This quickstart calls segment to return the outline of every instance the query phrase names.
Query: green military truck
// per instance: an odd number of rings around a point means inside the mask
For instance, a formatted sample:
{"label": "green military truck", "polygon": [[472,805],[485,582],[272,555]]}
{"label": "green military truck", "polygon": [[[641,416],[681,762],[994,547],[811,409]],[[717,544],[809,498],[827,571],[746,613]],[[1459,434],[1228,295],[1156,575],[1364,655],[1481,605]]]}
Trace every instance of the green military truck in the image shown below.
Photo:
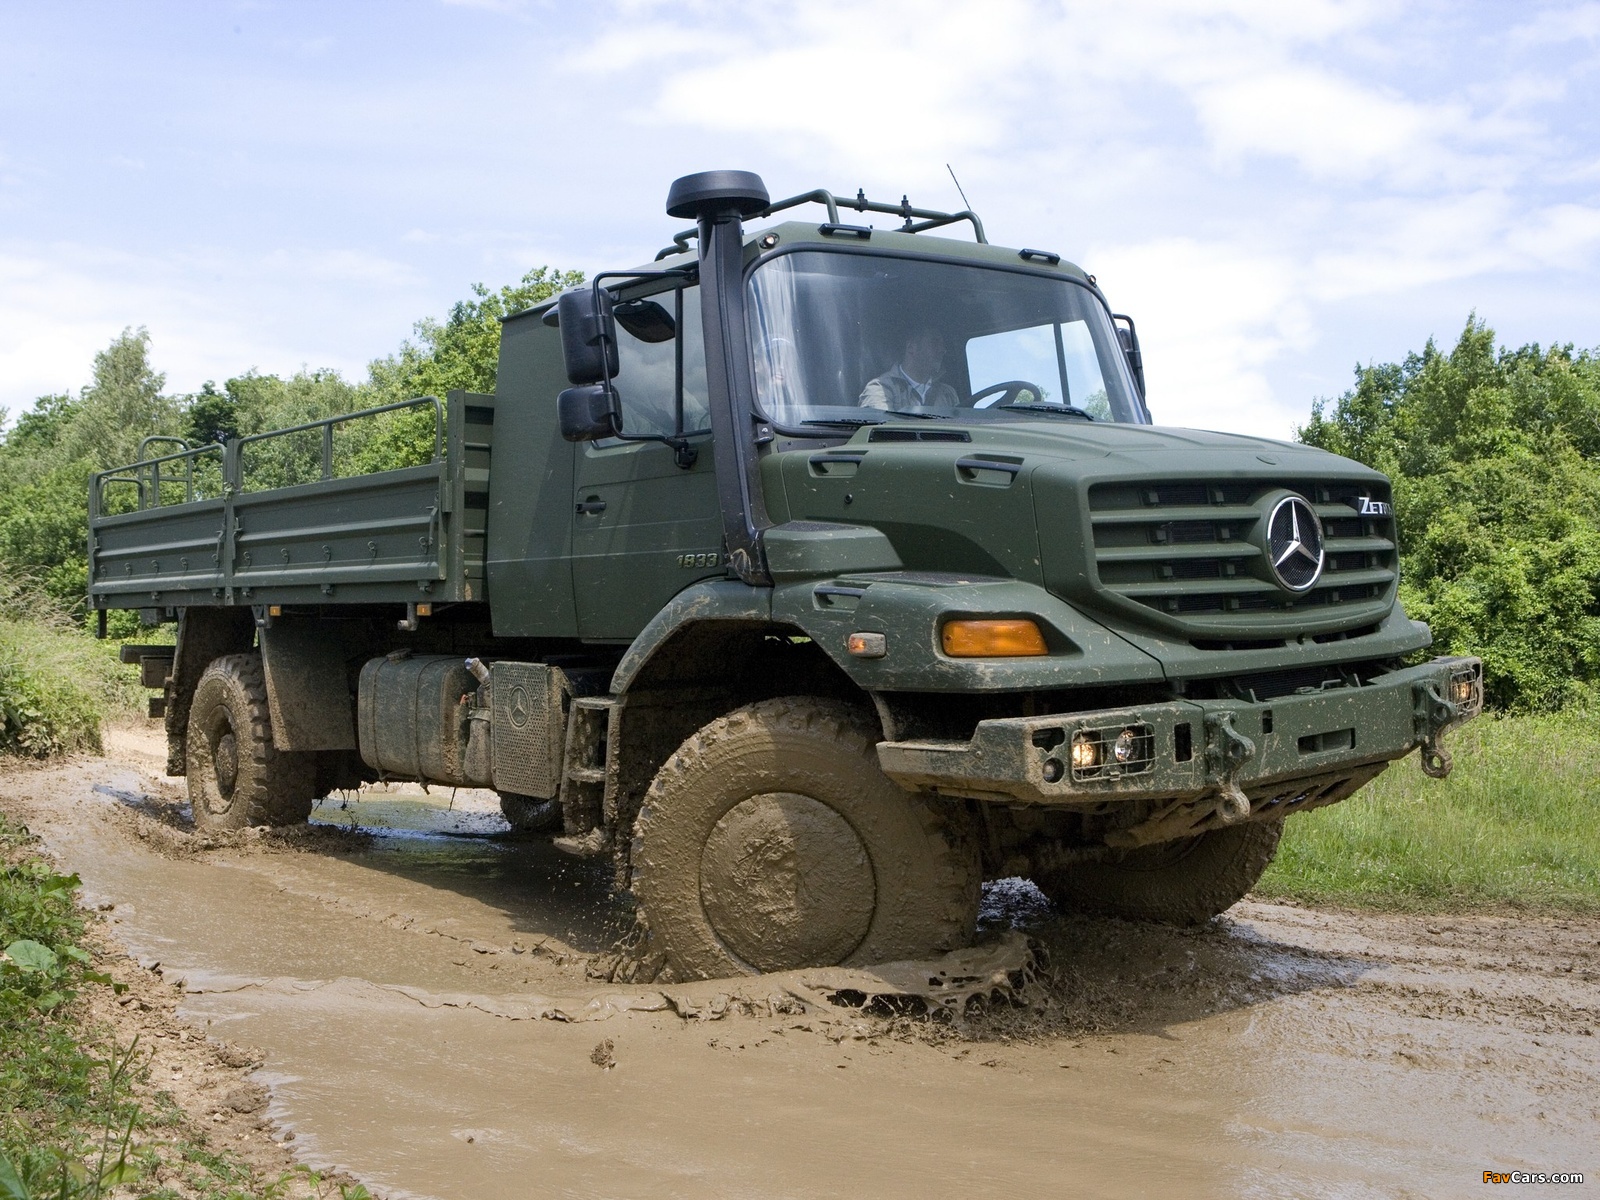
{"label": "green military truck", "polygon": [[[394,406],[214,445],[161,447],[92,481],[89,604],[177,622],[176,646],[130,646],[167,726],[170,774],[185,775],[199,827],[304,821],[316,797],[378,778],[494,788],[512,825],[548,833],[572,854],[611,856],[649,934],[645,952],[681,978],[923,956],[971,937],[983,879],[1027,875],[1060,905],[1155,920],[1203,921],[1240,899],[1271,859],[1286,816],[1342,800],[1414,748],[1430,775],[1449,771],[1441,735],[1482,708],[1479,660],[1422,657],[1430,632],[1400,609],[1390,485],[1383,474],[1308,446],[1153,424],[1133,321],[1112,312],[1094,277],[1049,251],[990,246],[978,217],[812,192],[774,203],[755,174],[707,171],[673,183],[667,213],[693,222],[648,267],[610,272],[503,322],[495,392],[410,400],[411,420],[432,421],[432,459],[358,475],[340,468],[339,441],[362,421],[395,420]],[[320,448],[320,472],[300,484],[253,488],[248,464],[294,437]],[[813,204],[824,220],[745,224]],[[932,236],[963,224],[973,238]]]}

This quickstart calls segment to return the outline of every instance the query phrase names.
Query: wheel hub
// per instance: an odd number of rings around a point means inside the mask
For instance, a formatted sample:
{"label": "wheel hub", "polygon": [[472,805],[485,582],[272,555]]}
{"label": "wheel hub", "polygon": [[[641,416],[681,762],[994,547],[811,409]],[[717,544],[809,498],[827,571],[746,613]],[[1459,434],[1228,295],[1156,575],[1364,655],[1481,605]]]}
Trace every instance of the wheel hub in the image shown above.
{"label": "wheel hub", "polygon": [[213,750],[214,773],[218,787],[218,797],[223,802],[220,806],[212,805],[213,812],[224,812],[229,808],[237,782],[238,768],[238,749],[235,735],[230,728],[219,737]]}
{"label": "wheel hub", "polygon": [[762,793],[740,802],[721,818],[706,841],[701,860],[701,901],[710,925],[731,952],[757,970],[770,971],[839,963],[855,950],[869,931],[876,903],[876,886],[871,861],[858,834],[838,812],[815,798],[793,793]]}

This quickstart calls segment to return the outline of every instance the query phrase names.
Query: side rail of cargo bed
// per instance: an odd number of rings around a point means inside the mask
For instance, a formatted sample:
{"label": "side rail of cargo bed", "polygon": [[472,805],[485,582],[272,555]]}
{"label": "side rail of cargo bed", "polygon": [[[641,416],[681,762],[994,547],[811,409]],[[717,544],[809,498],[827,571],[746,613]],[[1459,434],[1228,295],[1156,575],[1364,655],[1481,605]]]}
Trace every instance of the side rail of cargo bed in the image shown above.
{"label": "side rail of cargo bed", "polygon": [[[90,479],[89,598],[91,608],[168,608],[194,605],[482,600],[494,396],[451,391],[447,404],[427,396],[211,445],[183,449],[96,474]],[[433,458],[417,465],[340,476],[338,432],[343,425],[411,411],[432,416]],[[291,446],[295,437],[319,447],[297,457],[301,473],[316,476],[312,462],[320,455],[320,478],[250,491],[249,462]]]}

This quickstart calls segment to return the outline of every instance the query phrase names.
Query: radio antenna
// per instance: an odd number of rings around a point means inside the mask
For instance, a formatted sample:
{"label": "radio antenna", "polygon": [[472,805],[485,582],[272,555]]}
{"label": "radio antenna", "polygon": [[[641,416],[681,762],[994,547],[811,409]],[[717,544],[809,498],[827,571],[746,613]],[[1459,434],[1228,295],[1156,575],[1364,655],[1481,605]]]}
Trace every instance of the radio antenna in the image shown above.
{"label": "radio antenna", "polygon": [[947,161],[947,170],[950,174],[961,197],[966,208],[970,211],[972,207],[963,190],[950,164]]}

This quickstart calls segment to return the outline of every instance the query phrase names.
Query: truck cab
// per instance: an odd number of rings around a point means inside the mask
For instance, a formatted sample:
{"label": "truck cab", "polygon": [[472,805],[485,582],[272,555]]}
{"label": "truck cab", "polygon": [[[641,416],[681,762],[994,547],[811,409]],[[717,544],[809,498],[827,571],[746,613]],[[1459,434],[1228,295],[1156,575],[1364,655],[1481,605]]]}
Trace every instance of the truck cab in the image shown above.
{"label": "truck cab", "polygon": [[[811,192],[775,202],[749,172],[701,172],[672,184],[668,214],[693,221],[652,264],[611,272],[504,321],[495,394],[433,400],[440,432],[433,463],[269,493],[163,503],[159,462],[121,469],[158,480],[133,513],[93,513],[90,604],[147,609],[181,623],[177,650],[143,654],[201,822],[294,819],[326,787],[382,776],[495,787],[513,824],[554,836],[569,853],[610,855],[641,911],[637,974],[709,975],[926,956],[970,939],[983,879],[1025,874],[1062,906],[1165,921],[1204,921],[1240,898],[1268,864],[1287,816],[1343,800],[1413,749],[1430,775],[1450,770],[1443,734],[1482,709],[1481,665],[1475,658],[1427,658],[1428,630],[1401,611],[1391,488],[1383,474],[1308,446],[1154,424],[1133,321],[1113,312],[1094,278],[1051,251],[990,246],[978,217]],[[220,549],[182,588],[146,562],[179,534]],[[384,529],[427,525],[411,576],[390,561]],[[239,447],[164,455],[167,465],[219,450],[225,477]],[[321,545],[323,560],[285,574],[301,548]],[[767,220],[814,205],[826,220]]]}

